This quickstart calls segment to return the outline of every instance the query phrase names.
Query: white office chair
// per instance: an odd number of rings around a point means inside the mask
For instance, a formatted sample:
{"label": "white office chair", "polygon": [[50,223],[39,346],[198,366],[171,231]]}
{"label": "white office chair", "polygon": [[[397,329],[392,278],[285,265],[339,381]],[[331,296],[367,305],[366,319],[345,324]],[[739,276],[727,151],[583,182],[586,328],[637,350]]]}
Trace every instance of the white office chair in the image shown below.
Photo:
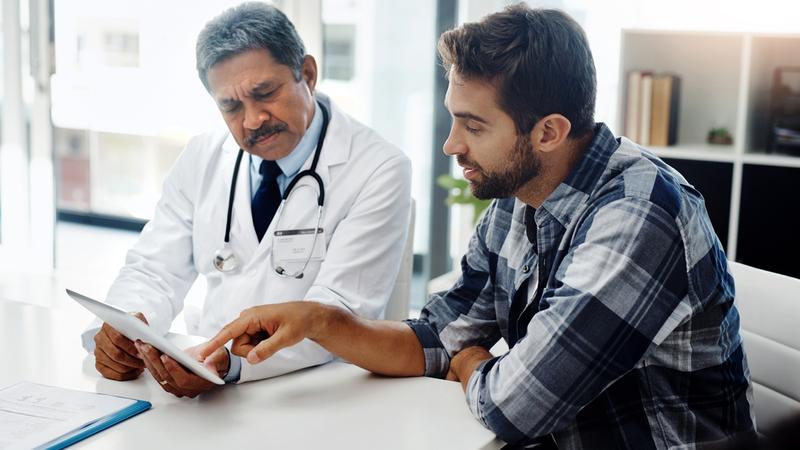
{"label": "white office chair", "polygon": [[400,264],[400,269],[392,292],[386,307],[384,318],[387,320],[403,320],[409,318],[409,310],[410,292],[413,264],[413,249],[415,218],[415,202],[412,198],[408,228],[408,236],[404,248]]}
{"label": "white office chair", "polygon": [[759,431],[771,429],[777,422],[794,415],[800,415],[800,280],[736,263],[729,262],[736,286],[736,302],[741,318],[741,330],[754,388],[756,423]]}

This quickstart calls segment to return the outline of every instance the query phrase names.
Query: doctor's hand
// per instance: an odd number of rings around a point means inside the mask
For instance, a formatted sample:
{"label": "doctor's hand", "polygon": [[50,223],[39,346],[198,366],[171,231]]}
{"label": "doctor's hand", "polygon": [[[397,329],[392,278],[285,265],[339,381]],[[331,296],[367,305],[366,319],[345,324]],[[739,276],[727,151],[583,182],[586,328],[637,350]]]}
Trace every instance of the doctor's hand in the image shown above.
{"label": "doctor's hand", "polygon": [[212,357],[228,340],[233,340],[231,351],[238,356],[245,357],[249,363],[254,364],[264,361],[278,351],[295,344],[306,338],[313,339],[315,331],[313,325],[319,322],[317,315],[322,305],[315,302],[299,301],[253,307],[245,310],[241,313],[239,318],[226,325],[218,334],[207,343],[201,346],[200,358]]}
{"label": "doctor's hand", "polygon": [[[150,373],[164,390],[178,397],[188,397],[192,398],[217,386],[186,369],[175,360],[161,352],[153,346],[138,340],[135,345],[143,357],[144,363]],[[228,353],[224,348],[220,348],[204,359],[203,363],[209,370],[222,378],[227,374],[230,364]],[[186,349],[187,354],[202,362],[199,355],[202,345]]]}
{"label": "doctor's hand", "polygon": [[[95,347],[94,353],[96,362],[95,367],[103,377],[114,380],[121,381],[136,379],[144,371],[144,364],[133,342],[105,322],[94,337]],[[147,324],[146,319],[142,313],[138,312],[132,314]]]}

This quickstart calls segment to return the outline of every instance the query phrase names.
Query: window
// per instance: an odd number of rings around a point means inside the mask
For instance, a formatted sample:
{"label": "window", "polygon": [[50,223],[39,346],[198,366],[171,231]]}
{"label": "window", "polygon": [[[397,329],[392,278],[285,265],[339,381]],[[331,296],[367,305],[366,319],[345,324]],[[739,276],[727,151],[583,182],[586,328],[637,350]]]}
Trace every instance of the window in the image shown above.
{"label": "window", "polygon": [[56,128],[54,132],[53,140],[57,178],[60,182],[57,202],[58,208],[85,212],[91,210],[89,148],[89,133],[85,130],[79,130]]}
{"label": "window", "polygon": [[415,234],[415,254],[427,253],[428,223],[427,211],[431,180],[430,165],[431,153],[441,149],[432,145],[433,76],[436,62],[435,45],[435,32],[436,3],[425,0],[412,0],[401,2],[388,2],[372,0],[322,0],[322,22],[324,33],[323,73],[319,89],[328,95],[349,114],[374,129],[382,136],[405,152],[413,162],[412,194],[416,200],[417,216]]}
{"label": "window", "polygon": [[323,24],[323,63],[324,61],[323,73],[325,78],[330,80],[349,81],[353,78],[354,68],[355,26],[351,24]]}
{"label": "window", "polygon": [[138,66],[139,60],[139,44],[138,33],[130,32],[105,31],[103,34],[103,62],[112,66]]}
{"label": "window", "polygon": [[78,2],[55,0],[56,40],[56,72],[52,80],[52,113],[57,176],[58,208],[63,212],[117,217],[121,219],[148,220],[160,195],[163,178],[190,137],[224,125],[216,107],[197,76],[195,68],[195,46],[197,35],[207,21],[240,1],[234,0],[205,4],[184,0],[163,3],[116,0],[90,0]]}
{"label": "window", "polygon": [[97,20],[83,23],[82,30],[75,36],[77,65],[85,69],[90,69],[94,66],[121,67],[137,67],[139,63],[139,37],[137,31],[122,31],[103,28]]}
{"label": "window", "polygon": [[[322,0],[323,58],[323,71],[319,89],[329,95],[340,107],[405,152],[413,162],[412,181],[412,195],[416,201],[416,220],[414,242],[414,254],[423,256],[428,253],[430,193],[432,181],[431,166],[432,152],[441,152],[441,147],[433,143],[434,72],[436,63],[435,34],[436,3],[428,0],[411,0],[400,2],[369,0]],[[425,301],[424,288],[425,280],[413,284],[412,308],[419,308]]]}

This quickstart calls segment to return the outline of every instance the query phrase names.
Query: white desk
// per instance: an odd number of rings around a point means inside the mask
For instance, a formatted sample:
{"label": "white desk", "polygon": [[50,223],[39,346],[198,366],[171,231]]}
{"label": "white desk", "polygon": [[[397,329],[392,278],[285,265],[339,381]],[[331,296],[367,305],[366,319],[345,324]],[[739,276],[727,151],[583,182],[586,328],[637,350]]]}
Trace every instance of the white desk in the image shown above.
{"label": "white desk", "polygon": [[147,372],[136,381],[118,382],[104,379],[94,370],[94,359],[81,349],[79,334],[90,321],[90,314],[66,300],[58,300],[52,309],[0,299],[0,387],[24,380],[67,388],[126,396],[150,401],[154,408],[77,444],[74,448],[100,449],[179,448],[206,449],[234,448],[245,449],[269,448],[284,449],[302,448],[393,449],[497,449],[504,445],[470,415],[459,383],[426,378],[391,379],[373,375],[355,366],[337,362],[272,379],[225,387],[192,399],[179,399],[163,391]]}

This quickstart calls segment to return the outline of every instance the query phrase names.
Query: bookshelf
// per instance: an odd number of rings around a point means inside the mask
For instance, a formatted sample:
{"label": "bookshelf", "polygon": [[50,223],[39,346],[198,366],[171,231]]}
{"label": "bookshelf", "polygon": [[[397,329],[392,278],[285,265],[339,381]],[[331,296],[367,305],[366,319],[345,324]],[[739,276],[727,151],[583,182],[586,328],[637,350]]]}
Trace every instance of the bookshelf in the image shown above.
{"label": "bookshelf", "polygon": [[[767,153],[770,99],[774,70],[779,67],[800,67],[800,35],[785,35],[754,33],[702,32],[629,29],[623,31],[621,38],[618,111],[619,135],[624,128],[627,94],[625,86],[630,71],[642,70],[679,75],[681,82],[676,145],[666,147],[648,147],[683,174],[704,195],[712,223],[731,260],[795,277],[800,276],[800,153]],[[715,145],[706,143],[706,134],[713,127],[726,127],[733,137],[732,145]]]}

